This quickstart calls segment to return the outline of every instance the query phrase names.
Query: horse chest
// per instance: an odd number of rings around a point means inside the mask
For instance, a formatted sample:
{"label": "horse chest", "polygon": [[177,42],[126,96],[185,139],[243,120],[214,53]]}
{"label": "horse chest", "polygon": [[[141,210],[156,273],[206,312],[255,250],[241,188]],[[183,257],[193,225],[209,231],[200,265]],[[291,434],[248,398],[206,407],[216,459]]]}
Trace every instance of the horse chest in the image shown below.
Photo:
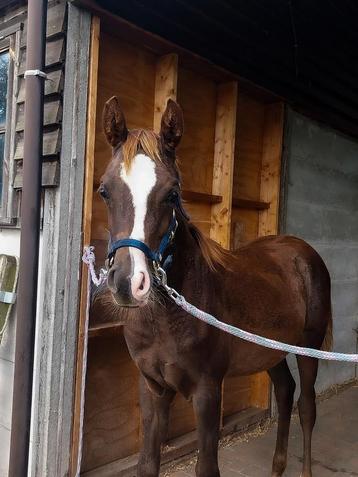
{"label": "horse chest", "polygon": [[146,379],[152,390],[158,385],[162,387],[169,387],[184,395],[188,400],[193,393],[195,384],[201,371],[202,364],[198,356],[198,344],[200,344],[200,333],[192,333],[192,330],[178,323],[174,323],[170,326],[156,326],[152,329],[145,332],[142,330],[140,334],[132,331],[126,330],[125,335],[128,347],[131,355],[137,366]]}
{"label": "horse chest", "polygon": [[163,388],[168,387],[183,394],[188,400],[193,393],[194,389],[194,383],[196,380],[196,374],[197,374],[193,368],[188,367],[188,363],[178,357],[174,357],[171,353],[163,353],[162,349],[154,348],[142,353],[139,353],[135,360],[138,367],[150,385],[150,387],[153,391],[153,385],[154,383],[154,389],[157,384]]}

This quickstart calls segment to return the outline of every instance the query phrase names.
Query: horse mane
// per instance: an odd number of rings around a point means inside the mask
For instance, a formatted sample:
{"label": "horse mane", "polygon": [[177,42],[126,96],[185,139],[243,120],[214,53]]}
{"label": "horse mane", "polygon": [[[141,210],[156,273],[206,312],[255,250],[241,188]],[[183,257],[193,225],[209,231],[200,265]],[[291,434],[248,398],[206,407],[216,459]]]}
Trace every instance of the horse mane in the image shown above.
{"label": "horse mane", "polygon": [[159,138],[157,134],[153,131],[145,129],[135,129],[128,131],[128,135],[126,140],[122,146],[123,163],[126,170],[130,170],[131,165],[135,156],[140,152],[142,152],[156,162],[162,162],[160,154],[159,145]]}
{"label": "horse mane", "polygon": [[223,268],[227,270],[231,270],[234,256],[230,251],[224,249],[216,242],[206,237],[196,226],[191,223],[188,223],[189,230],[192,236],[198,245],[202,253],[203,257],[211,271],[217,272],[219,268]]}

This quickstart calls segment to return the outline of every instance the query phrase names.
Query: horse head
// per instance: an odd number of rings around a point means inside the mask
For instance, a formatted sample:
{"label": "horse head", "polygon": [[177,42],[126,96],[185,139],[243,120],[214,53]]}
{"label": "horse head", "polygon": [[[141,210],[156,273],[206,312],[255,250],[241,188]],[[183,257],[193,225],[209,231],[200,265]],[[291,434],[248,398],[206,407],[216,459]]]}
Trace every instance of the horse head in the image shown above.
{"label": "horse head", "polygon": [[153,284],[153,264],[160,264],[164,250],[174,235],[176,226],[175,211],[180,205],[180,187],[179,174],[175,161],[175,151],[183,134],[183,116],[180,107],[174,101],[169,100],[161,121],[161,129],[159,134],[147,129],[128,130],[123,112],[116,97],[112,97],[105,105],[103,113],[103,126],[106,139],[112,147],[112,157],[101,180],[99,191],[107,206],[110,241],[108,265],[108,285],[115,301],[119,306],[134,307],[142,306],[147,303]]}

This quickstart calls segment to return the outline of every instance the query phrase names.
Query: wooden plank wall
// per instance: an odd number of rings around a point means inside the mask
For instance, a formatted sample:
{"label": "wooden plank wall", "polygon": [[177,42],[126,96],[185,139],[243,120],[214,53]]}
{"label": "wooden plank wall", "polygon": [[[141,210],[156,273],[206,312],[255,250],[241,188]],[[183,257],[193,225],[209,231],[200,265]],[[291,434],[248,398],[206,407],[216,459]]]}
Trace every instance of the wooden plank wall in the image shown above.
{"label": "wooden plank wall", "polygon": [[[138,372],[131,359],[121,333],[105,338],[96,337],[90,340],[88,348],[88,359],[85,403],[82,472],[137,452],[139,447],[140,431],[138,384]],[[102,130],[102,113],[105,101],[114,95],[118,96],[125,114],[128,128],[138,127],[153,128],[155,79],[157,58],[152,53],[136,48],[125,42],[119,42],[106,33],[102,33],[99,52],[97,106],[95,134],[95,157],[93,187],[97,189],[102,175],[111,157],[111,150],[107,143]],[[91,241],[97,248],[97,263],[103,263],[107,239],[107,210],[100,196],[94,192],[93,199]],[[105,392],[98,393],[99,385],[101,389],[106,382]],[[128,421],[125,416],[131,416]]]}
{"label": "wooden plank wall", "polygon": [[216,114],[215,145],[213,171],[212,193],[222,197],[222,201],[217,204],[213,204],[211,208],[211,220],[210,237],[217,242],[223,247],[229,249],[230,247],[231,225],[232,200],[233,182],[234,160],[236,129],[237,103],[238,89],[237,82],[219,84],[218,88]]}
{"label": "wooden plank wall", "polygon": [[284,113],[284,107],[282,103],[276,103],[270,105],[265,108],[264,131],[262,157],[260,197],[261,200],[270,203],[270,208],[261,212],[259,219],[259,235],[278,234],[279,202],[280,181],[281,169],[281,156],[283,141]]}
{"label": "wooden plank wall", "polygon": [[[177,153],[182,180],[182,189],[207,194],[212,194],[214,148],[215,144],[216,106],[217,88],[216,83],[212,80],[184,67],[180,67],[178,73],[178,94],[177,99],[184,112],[184,134]],[[185,206],[194,223],[205,233],[209,236],[211,221],[211,203],[188,201]]]}
{"label": "wooden plank wall", "polygon": [[[236,81],[220,83],[182,65],[176,54],[158,56],[142,47],[134,46],[107,33],[101,33],[98,74],[97,115],[95,131],[93,187],[96,188],[112,154],[102,132],[102,111],[105,101],[114,94],[118,96],[125,113],[128,126],[159,129],[161,116],[168,98],[177,99],[184,112],[185,128],[183,139],[177,151],[186,207],[193,221],[204,232],[228,248],[236,248],[242,243],[275,228],[274,218],[277,214],[279,176],[280,140],[271,140],[271,135],[280,135],[282,105],[267,105],[240,92]],[[89,342],[85,408],[84,446],[82,470],[88,470],[138,452],[141,437],[140,432],[138,393],[138,373],[129,356],[121,331],[118,327],[101,334],[95,333]],[[268,408],[270,388],[266,374],[242,378],[226,378],[223,388],[223,422],[229,416],[249,407]],[[102,200],[94,193],[92,210],[91,243],[97,245],[98,263],[103,262],[107,239],[107,212]],[[178,395],[172,406],[168,437],[173,438],[187,433],[195,428],[195,420],[191,404]],[[265,202],[275,202],[274,209],[270,210]],[[99,388],[105,391],[98,394]]]}
{"label": "wooden plank wall", "polygon": [[[44,127],[43,142],[43,161],[42,184],[45,187],[57,186],[59,182],[59,156],[61,145],[62,101],[62,94],[64,83],[64,72],[67,16],[66,11],[67,5],[65,1],[49,2],[46,33],[46,56],[45,71],[49,76],[49,81],[45,81]],[[14,189],[21,189],[23,181],[23,169],[22,165],[23,157],[25,86],[24,74],[26,67],[26,45],[27,19],[25,19],[23,29],[21,33],[18,72],[18,91],[15,92],[17,104],[15,144],[14,153],[15,166]]]}

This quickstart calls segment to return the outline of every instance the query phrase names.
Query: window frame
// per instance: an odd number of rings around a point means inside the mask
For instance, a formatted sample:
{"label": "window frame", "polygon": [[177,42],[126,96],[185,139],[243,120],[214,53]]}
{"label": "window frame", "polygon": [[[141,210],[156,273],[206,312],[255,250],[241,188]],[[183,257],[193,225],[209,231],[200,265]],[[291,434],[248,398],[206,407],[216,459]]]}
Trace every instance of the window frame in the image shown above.
{"label": "window frame", "polygon": [[2,189],[0,205],[0,228],[17,226],[17,220],[14,213],[15,203],[15,192],[13,188],[14,173],[15,165],[14,161],[16,124],[15,126],[16,115],[18,80],[18,71],[20,48],[20,41],[21,27],[19,24],[15,30],[5,36],[0,30],[0,53],[7,51],[9,52],[8,82],[7,87],[6,113],[4,145],[4,160],[2,165],[3,171]]}

